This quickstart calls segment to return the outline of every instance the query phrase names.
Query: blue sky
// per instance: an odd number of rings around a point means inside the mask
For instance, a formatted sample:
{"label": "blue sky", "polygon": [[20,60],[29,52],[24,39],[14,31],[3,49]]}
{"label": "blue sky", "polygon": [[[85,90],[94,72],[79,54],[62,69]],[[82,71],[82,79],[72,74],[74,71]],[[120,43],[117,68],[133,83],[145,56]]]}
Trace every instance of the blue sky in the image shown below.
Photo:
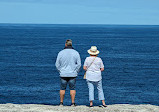
{"label": "blue sky", "polygon": [[159,25],[159,0],[0,0],[0,23],[22,23],[53,24],[129,24],[150,25]]}

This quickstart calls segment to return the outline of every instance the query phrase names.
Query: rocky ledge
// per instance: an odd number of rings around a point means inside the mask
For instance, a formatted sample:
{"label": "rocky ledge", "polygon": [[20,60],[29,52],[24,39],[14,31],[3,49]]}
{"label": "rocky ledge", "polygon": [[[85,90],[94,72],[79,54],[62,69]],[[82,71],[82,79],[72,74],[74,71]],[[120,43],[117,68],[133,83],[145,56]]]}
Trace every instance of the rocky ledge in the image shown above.
{"label": "rocky ledge", "polygon": [[99,106],[90,107],[92,108],[82,105],[74,107],[68,106],[61,106],[47,105],[31,104],[0,104],[0,112],[159,112],[159,106],[151,105],[147,104],[149,105],[143,105],[145,104],[139,105],[122,104],[109,105],[108,104],[106,108],[98,107]]}

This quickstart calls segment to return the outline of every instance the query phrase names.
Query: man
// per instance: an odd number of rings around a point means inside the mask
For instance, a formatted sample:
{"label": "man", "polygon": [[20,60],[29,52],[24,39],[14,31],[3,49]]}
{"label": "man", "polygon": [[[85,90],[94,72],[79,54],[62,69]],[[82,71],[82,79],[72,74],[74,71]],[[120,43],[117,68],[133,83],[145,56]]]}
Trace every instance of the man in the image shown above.
{"label": "man", "polygon": [[65,46],[64,50],[60,51],[58,54],[56,61],[56,67],[60,74],[61,83],[60,96],[60,106],[63,106],[63,103],[65,92],[67,85],[68,83],[69,85],[71,98],[72,102],[71,106],[76,106],[75,101],[76,90],[75,89],[76,78],[80,69],[81,65],[81,61],[79,53],[75,50],[73,49],[72,45],[72,41],[73,40],[70,39],[66,40],[65,45]]}

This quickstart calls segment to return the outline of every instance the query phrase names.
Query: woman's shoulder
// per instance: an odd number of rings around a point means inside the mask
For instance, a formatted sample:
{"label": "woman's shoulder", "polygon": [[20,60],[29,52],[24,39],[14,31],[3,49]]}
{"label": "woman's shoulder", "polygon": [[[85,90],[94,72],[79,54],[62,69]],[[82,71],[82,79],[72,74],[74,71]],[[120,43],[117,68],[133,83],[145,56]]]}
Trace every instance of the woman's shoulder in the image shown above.
{"label": "woman's shoulder", "polygon": [[[94,57],[88,56],[90,57],[86,57],[86,60],[93,60],[95,57]],[[98,58],[97,56],[95,60],[103,60],[99,57]]]}
{"label": "woman's shoulder", "polygon": [[86,60],[90,61],[91,60],[95,57],[88,56],[87,58],[86,56]]}
{"label": "woman's shoulder", "polygon": [[99,60],[103,60],[99,57],[95,57]]}
{"label": "woman's shoulder", "polygon": [[87,60],[91,59],[91,57],[86,57],[86,61]]}

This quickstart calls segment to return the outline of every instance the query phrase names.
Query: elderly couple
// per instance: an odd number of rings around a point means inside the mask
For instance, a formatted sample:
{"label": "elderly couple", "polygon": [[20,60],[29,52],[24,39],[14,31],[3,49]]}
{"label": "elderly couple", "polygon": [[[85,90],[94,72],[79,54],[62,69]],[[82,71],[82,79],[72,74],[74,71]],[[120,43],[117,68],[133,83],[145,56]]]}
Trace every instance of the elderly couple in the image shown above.
{"label": "elderly couple", "polygon": [[[65,91],[68,83],[69,86],[72,103],[71,106],[76,106],[75,101],[75,97],[76,93],[75,86],[77,74],[78,74],[81,66],[81,61],[79,53],[75,50],[73,49],[72,44],[72,40],[68,39],[65,43],[65,48],[61,51],[58,54],[56,61],[56,67],[60,74],[61,85],[60,92],[60,106],[63,106],[63,102],[65,93]],[[89,95],[90,107],[93,107],[94,93],[94,86],[96,86],[98,90],[98,97],[102,102],[101,108],[102,107],[106,107],[104,95],[102,85],[102,80],[101,71],[105,70],[104,69],[104,66],[101,58],[97,57],[97,56],[99,53],[96,46],[92,46],[91,49],[88,50],[88,52],[90,55],[90,56],[86,58],[84,64],[83,68],[86,72],[86,78],[89,90]]]}

